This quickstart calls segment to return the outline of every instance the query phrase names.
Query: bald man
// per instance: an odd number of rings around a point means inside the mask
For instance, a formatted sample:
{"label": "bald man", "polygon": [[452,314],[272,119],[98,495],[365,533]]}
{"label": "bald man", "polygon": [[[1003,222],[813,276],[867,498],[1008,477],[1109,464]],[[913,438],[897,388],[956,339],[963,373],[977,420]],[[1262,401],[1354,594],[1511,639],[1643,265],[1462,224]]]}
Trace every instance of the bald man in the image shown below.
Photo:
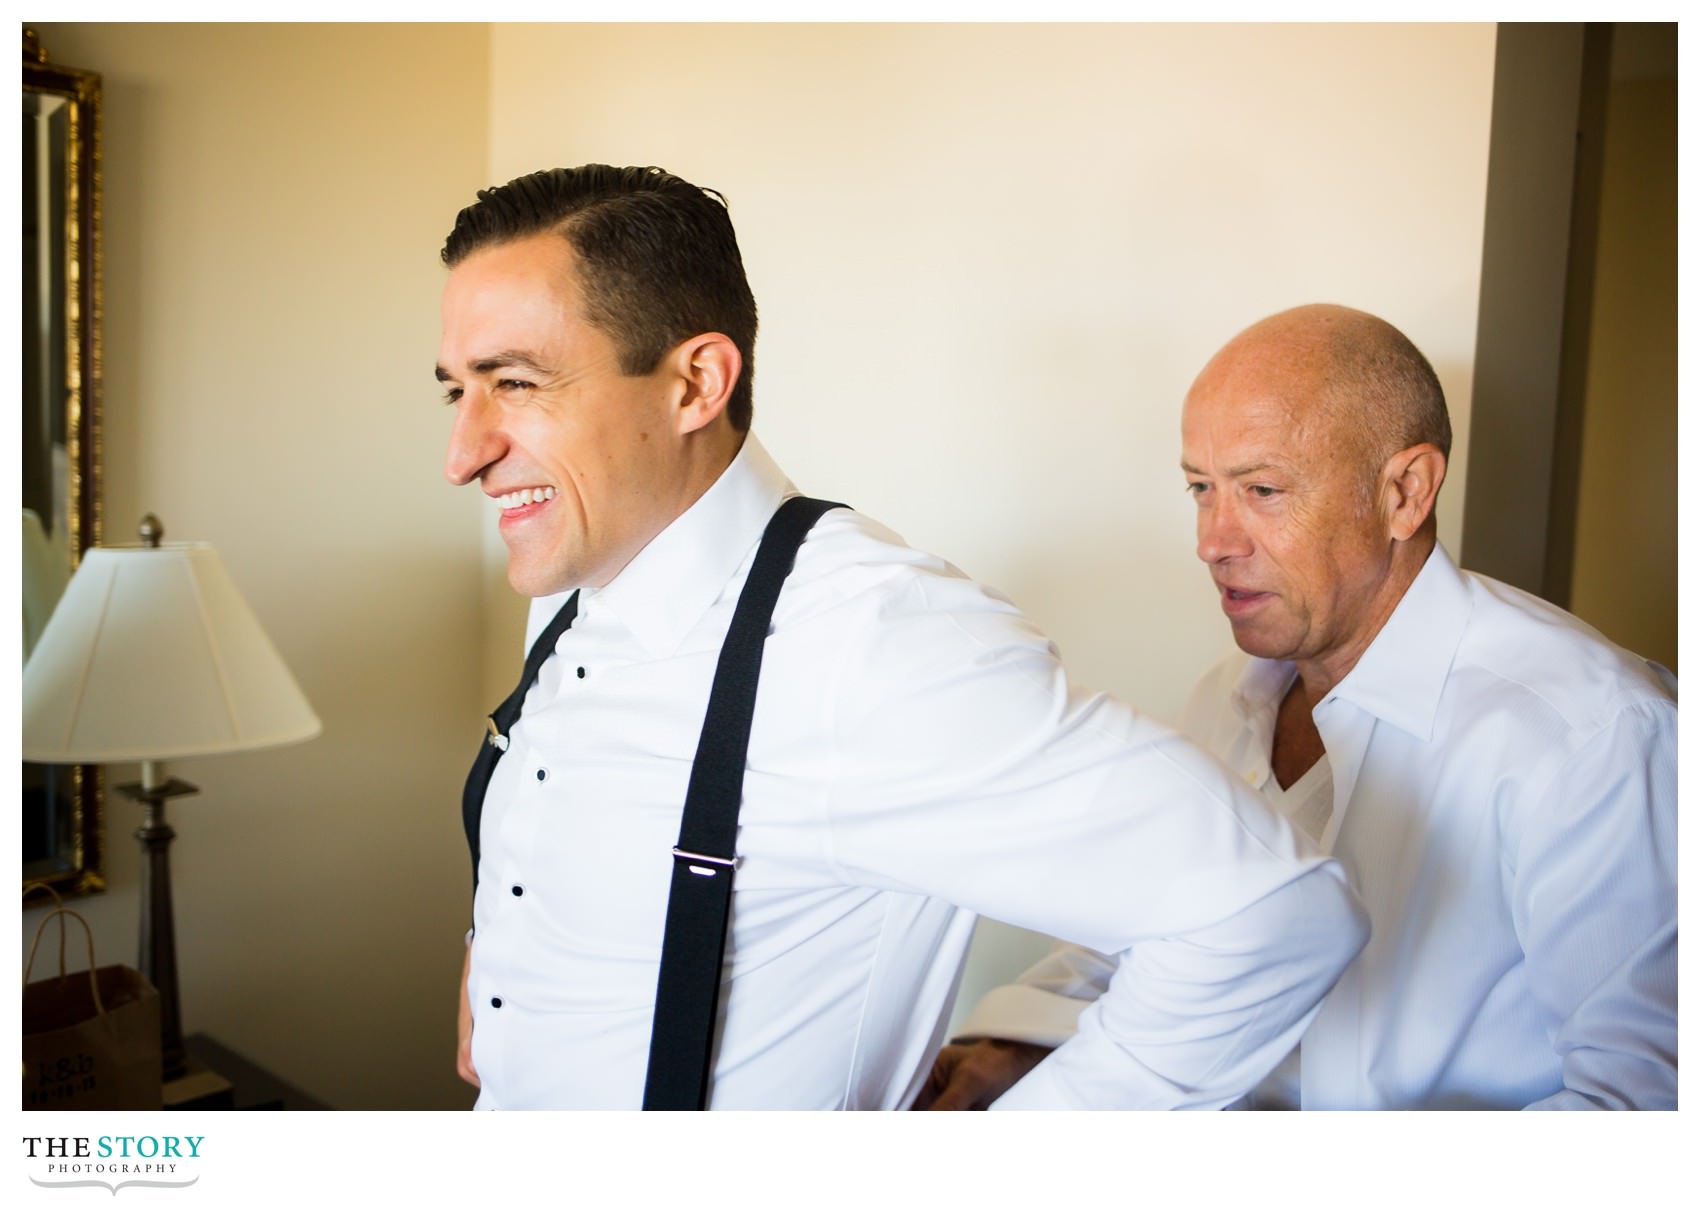
{"label": "bald man", "polygon": [[[1673,1108],[1676,1103],[1676,679],[1543,600],[1457,567],[1436,539],[1435,501],[1446,473],[1451,429],[1440,384],[1423,355],[1392,325],[1359,311],[1317,304],[1270,316],[1234,338],[1203,369],[1184,401],[1182,469],[1197,503],[1197,553],[1210,572],[1239,649],[1200,680],[1179,726],[1261,791],[1297,827],[1343,863],[1372,914],[1372,937],[1288,1058],[1243,1103],[1258,1108]],[[936,1065],[917,1107],[954,1110],[988,1106],[1074,1029],[1115,970],[1096,952],[1065,946],[980,1004]]]}

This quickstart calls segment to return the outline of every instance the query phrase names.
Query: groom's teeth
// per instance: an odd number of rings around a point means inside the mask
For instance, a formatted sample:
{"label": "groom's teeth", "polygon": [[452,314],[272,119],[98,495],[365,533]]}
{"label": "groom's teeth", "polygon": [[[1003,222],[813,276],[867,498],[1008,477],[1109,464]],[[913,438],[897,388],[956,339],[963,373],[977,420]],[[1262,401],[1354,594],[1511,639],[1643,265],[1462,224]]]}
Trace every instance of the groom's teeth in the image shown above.
{"label": "groom's teeth", "polygon": [[533,503],[540,503],[554,499],[558,492],[552,487],[551,486],[528,488],[505,494],[497,498],[498,507],[505,510],[520,508]]}

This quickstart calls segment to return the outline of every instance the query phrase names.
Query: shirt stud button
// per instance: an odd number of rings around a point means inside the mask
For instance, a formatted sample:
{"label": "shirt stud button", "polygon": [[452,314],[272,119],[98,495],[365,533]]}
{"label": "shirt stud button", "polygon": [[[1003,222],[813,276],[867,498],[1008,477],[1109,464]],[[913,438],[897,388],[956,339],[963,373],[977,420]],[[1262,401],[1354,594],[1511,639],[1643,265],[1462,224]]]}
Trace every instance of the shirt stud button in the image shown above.
{"label": "shirt stud button", "polygon": [[503,1005],[501,997],[492,997],[489,1002],[493,1008],[499,1008]]}
{"label": "shirt stud button", "polygon": [[541,783],[547,781],[548,775],[548,771],[544,768],[538,768],[535,772],[536,780]]}
{"label": "shirt stud button", "polygon": [[515,884],[511,889],[512,895],[516,897],[522,896],[524,891],[523,886]]}
{"label": "shirt stud button", "polygon": [[580,665],[576,670],[576,676],[580,679],[584,679],[586,676],[586,668]]}

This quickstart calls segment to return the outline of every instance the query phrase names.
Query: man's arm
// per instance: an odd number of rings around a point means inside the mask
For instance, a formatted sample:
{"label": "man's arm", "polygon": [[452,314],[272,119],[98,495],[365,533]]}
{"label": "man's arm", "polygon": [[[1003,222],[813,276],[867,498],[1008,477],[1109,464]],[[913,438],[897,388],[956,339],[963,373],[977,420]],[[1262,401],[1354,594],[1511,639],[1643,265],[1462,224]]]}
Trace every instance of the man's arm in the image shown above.
{"label": "man's arm", "polygon": [[848,880],[931,895],[1013,924],[1086,944],[1116,958],[1119,967],[1105,995],[1079,1016],[1080,1030],[1001,1099],[999,1106],[1217,1107],[1243,1096],[1292,1049],[1325,994],[1367,939],[1367,920],[1338,866],[1301,841],[1261,799],[1189,741],[1113,699],[1071,686],[1052,646],[1024,618],[971,584],[940,577],[918,581],[909,597],[885,596],[874,629],[859,635],[840,627],[840,692],[829,697],[844,778],[832,788],[832,858]]}
{"label": "man's arm", "polygon": [[459,994],[458,1025],[458,1041],[456,1066],[459,1077],[475,1087],[481,1084],[472,1062],[471,1047],[473,1023],[468,990],[472,944],[470,938],[467,943]]}
{"label": "man's arm", "polygon": [[[1107,990],[1118,963],[1115,957],[1075,944],[1059,941],[1047,955],[1007,984],[987,991],[959,1028],[952,1044],[941,1051],[915,1109],[984,1109],[1004,1094],[1039,1061],[1075,1034],[1080,1013]],[[1208,739],[1217,723],[1225,686],[1237,681],[1239,653],[1219,664],[1192,688],[1179,720],[1178,730],[1211,753]]]}
{"label": "man's arm", "polygon": [[1512,918],[1527,960],[1531,993],[1556,1022],[1553,1044],[1562,1061],[1564,1090],[1534,1104],[1535,1109],[1675,1108],[1677,1095],[1676,812],[1676,704],[1657,702],[1628,708],[1559,770],[1551,785],[1528,797],[1512,857]]}
{"label": "man's arm", "polygon": [[[914,1110],[963,1110],[1130,1105],[1156,1074],[1141,1071],[1142,1062],[1117,1039],[1141,1035],[1148,1023],[1164,1030],[1164,1014],[1151,1015],[1135,1005],[1130,997],[1098,999],[1116,980],[1160,980],[1162,975],[1147,967],[1145,977],[1129,976],[1115,958],[1073,945],[1063,945],[1011,984],[988,992],[956,1037],[974,1042],[949,1045],[940,1052]],[[1295,1017],[1278,996],[1264,1000],[1224,989],[1215,1008],[1205,1001],[1198,1002],[1197,1020],[1215,1025],[1195,1034],[1205,1038],[1217,1028],[1232,1030],[1239,1021],[1251,1023],[1247,1039],[1218,1053],[1227,1070],[1213,1075],[1218,1089],[1251,1089],[1298,1040],[1334,979],[1314,983],[1287,1004],[1309,1006]],[[1232,954],[1203,962],[1257,988],[1269,975],[1241,965],[1240,957]],[[1276,1043],[1256,1048],[1257,1017],[1267,1010],[1271,1022],[1290,1021],[1287,1030],[1269,1036]],[[1076,1042],[1063,1020],[1074,1015],[1091,1022],[1092,1034]],[[1291,962],[1280,945],[1267,958],[1274,969],[1285,967]],[[1223,1105],[1239,1095],[1175,1105]],[[1193,1049],[1184,1042],[1175,1055],[1185,1063]],[[1061,1044],[1051,1065],[1040,1065]]]}

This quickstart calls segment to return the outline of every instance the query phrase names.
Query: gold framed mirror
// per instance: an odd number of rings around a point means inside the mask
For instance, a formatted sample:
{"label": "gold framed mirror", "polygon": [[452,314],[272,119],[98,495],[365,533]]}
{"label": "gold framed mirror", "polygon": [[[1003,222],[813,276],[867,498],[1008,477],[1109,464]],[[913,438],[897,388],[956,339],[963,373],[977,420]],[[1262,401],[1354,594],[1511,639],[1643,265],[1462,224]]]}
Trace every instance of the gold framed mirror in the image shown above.
{"label": "gold framed mirror", "polygon": [[[22,309],[23,351],[22,433],[23,531],[22,574],[25,662],[83,551],[99,542],[101,531],[101,79],[98,73],[51,64],[34,30],[23,30]],[[23,764],[23,881],[46,882],[68,896],[104,888],[103,798],[99,768]]]}

